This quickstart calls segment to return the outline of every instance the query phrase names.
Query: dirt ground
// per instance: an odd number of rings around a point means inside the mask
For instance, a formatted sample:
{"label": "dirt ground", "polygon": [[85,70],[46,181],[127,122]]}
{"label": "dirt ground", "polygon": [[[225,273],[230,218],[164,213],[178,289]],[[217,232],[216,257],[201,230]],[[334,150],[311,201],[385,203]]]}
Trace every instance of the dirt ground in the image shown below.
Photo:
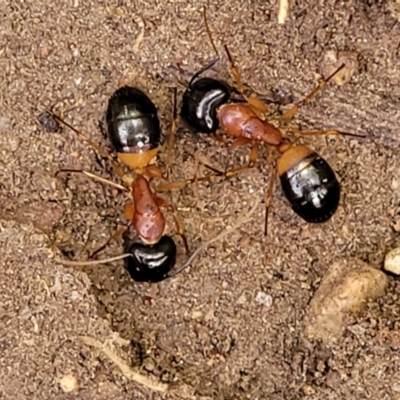
{"label": "dirt ground", "polygon": [[[292,1],[285,24],[277,24],[277,2],[224,0],[218,2],[192,1],[71,1],[53,4],[38,0],[19,2],[1,2],[0,47],[0,151],[0,241],[3,249],[0,264],[0,399],[187,399],[400,399],[399,280],[391,276],[387,294],[352,321],[339,344],[330,347],[305,340],[302,325],[305,309],[329,266],[337,259],[357,257],[379,268],[387,251],[400,243],[400,159],[397,154],[400,138],[400,75],[399,71],[400,9],[399,1]],[[315,100],[302,109],[295,123],[303,129],[335,129],[369,135],[367,139],[322,137],[299,140],[317,150],[334,168],[343,188],[339,210],[329,222],[319,225],[308,225],[291,211],[277,183],[271,211],[268,238],[263,237],[264,198],[270,173],[263,154],[257,168],[230,180],[194,185],[172,195],[171,199],[178,208],[192,249],[238,221],[256,202],[259,206],[249,222],[224,239],[207,247],[184,274],[158,285],[138,284],[130,279],[121,262],[77,269],[65,267],[52,260],[53,256],[82,261],[118,227],[126,197],[114,189],[79,176],[53,175],[60,168],[84,168],[115,180],[110,168],[67,129],[48,133],[37,123],[38,114],[51,106],[95,141],[107,145],[99,127],[110,94],[125,82],[145,90],[158,107],[164,131],[168,132],[171,115],[172,87],[178,87],[180,97],[191,75],[215,56],[206,34],[200,10],[207,3],[210,26],[219,50],[227,42],[248,86],[276,108],[300,99],[313,88],[323,72],[323,61],[329,51],[341,51],[358,64],[350,81],[340,87],[331,82]],[[202,160],[220,169],[245,164],[250,149],[226,149],[205,137],[195,137],[180,127],[173,162],[173,177],[191,177]],[[157,383],[169,384],[167,394],[136,383],[110,360],[103,350],[87,344],[81,336],[90,337],[115,349],[128,367]],[[224,57],[208,74],[233,82]],[[60,380],[69,374],[79,379],[75,391],[63,392]],[[102,258],[122,253],[121,240],[102,253]],[[259,303],[260,294],[272,296],[272,306]],[[173,68],[179,62],[183,71]]]}

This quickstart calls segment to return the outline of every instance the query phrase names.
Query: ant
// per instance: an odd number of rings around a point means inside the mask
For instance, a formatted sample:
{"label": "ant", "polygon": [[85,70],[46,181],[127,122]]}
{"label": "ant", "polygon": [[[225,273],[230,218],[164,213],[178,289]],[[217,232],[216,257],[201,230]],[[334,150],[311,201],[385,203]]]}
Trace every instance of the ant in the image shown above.
{"label": "ant", "polygon": [[[220,58],[207,22],[206,7],[203,11],[206,30],[217,57],[193,76],[183,96],[180,116],[189,128],[196,133],[213,134],[216,139],[226,144],[222,139],[215,136],[215,132],[219,129],[229,137],[235,139],[231,145],[234,147],[251,144],[250,161],[248,166],[237,168],[223,173],[212,168],[217,176],[230,177],[254,166],[258,157],[258,148],[260,143],[266,144],[268,152],[268,160],[273,166],[268,189],[265,200],[265,223],[264,234],[267,235],[268,215],[276,177],[278,173],[284,194],[294,211],[307,222],[320,223],[328,221],[337,210],[340,199],[340,185],[330,165],[316,152],[304,145],[293,145],[287,138],[282,125],[296,114],[300,107],[314,98],[319,91],[338,73],[345,67],[344,63],[328,77],[324,79],[301,101],[274,120],[267,121],[268,107],[263,101],[252,95],[246,96],[241,76],[235,64],[227,45],[223,45],[230,65],[230,70],[236,81],[237,90],[243,97],[242,102],[233,102],[231,86],[222,81],[207,77],[200,77],[201,74],[213,66]],[[342,132],[336,130],[303,132],[293,127],[284,129],[298,135],[344,135],[356,137],[366,136]],[[277,150],[279,154],[276,163],[272,157],[272,150]]]}
{"label": "ant", "polygon": [[[159,178],[163,176],[161,169],[153,163],[160,149],[161,128],[156,106],[144,92],[134,87],[124,86],[115,91],[109,100],[106,112],[106,121],[108,137],[116,153],[116,159],[107,151],[89,139],[71,125],[53,113],[50,113],[55,119],[75,132],[79,138],[85,142],[101,155],[110,161],[116,174],[123,180],[124,186],[84,170],[61,169],[57,172],[56,177],[60,172],[75,173],[82,173],[89,177],[111,185],[119,189],[130,193],[132,200],[125,204],[123,212],[129,224],[118,229],[105,244],[98,248],[89,258],[92,258],[119,237],[125,234],[132,226],[143,243],[126,243],[125,250],[132,255],[125,259],[125,266],[133,279],[137,281],[148,281],[157,282],[166,278],[176,261],[177,249],[176,245],[172,238],[164,234],[166,223],[161,207],[171,208],[177,231],[183,241],[187,255],[189,251],[187,241],[181,224],[172,206],[164,199],[155,195],[149,186],[149,179],[155,177]],[[165,186],[173,189],[189,183],[193,180],[187,180],[181,183],[170,183]],[[173,102],[174,112],[174,121],[176,117],[176,89]],[[124,173],[122,166],[128,167],[132,172]],[[175,122],[171,123],[171,134],[175,128]]]}

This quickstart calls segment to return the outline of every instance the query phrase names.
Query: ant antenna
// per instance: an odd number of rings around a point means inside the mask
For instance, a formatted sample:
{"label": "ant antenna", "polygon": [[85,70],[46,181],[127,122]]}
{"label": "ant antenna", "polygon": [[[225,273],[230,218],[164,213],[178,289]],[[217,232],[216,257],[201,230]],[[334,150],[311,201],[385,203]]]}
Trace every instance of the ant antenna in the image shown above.
{"label": "ant antenna", "polygon": [[219,57],[217,57],[215,58],[205,66],[203,67],[197,72],[193,75],[189,83],[189,87],[191,86],[194,81],[198,77],[204,72],[209,69],[213,66],[214,66],[217,61],[219,61]]}
{"label": "ant antenna", "polygon": [[219,59],[219,54],[217,49],[212,38],[211,32],[209,28],[208,22],[207,21],[207,17],[206,8],[204,5],[203,12],[203,16],[206,29],[206,30],[215,53]]}

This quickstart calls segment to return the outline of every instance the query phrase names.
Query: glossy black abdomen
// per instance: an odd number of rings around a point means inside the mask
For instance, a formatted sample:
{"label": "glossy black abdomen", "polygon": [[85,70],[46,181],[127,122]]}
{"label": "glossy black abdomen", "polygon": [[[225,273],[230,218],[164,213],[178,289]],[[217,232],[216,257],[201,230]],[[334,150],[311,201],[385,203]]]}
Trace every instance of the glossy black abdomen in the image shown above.
{"label": "glossy black abdomen", "polygon": [[119,89],[110,97],[106,113],[106,120],[109,139],[117,152],[124,153],[137,153],[144,152],[158,146],[161,134],[160,123],[157,113],[156,107],[145,93],[136,88],[126,86]]}
{"label": "glossy black abdomen", "polygon": [[125,267],[134,281],[142,282],[157,282],[161,281],[167,277],[168,273],[174,266],[176,261],[177,249],[176,245],[172,238],[166,235],[161,238],[159,242],[154,245],[147,245],[140,243],[135,243],[128,245],[125,249],[126,253],[132,253],[132,257],[125,258]]}
{"label": "glossy black abdomen", "polygon": [[285,195],[295,212],[306,221],[312,223],[319,223],[324,222],[330,219],[336,211],[340,200],[340,185],[333,170],[323,158],[314,153],[309,157],[303,160],[280,177],[282,188]]}
{"label": "glossy black abdomen", "polygon": [[221,81],[211,78],[200,78],[193,83],[188,87],[183,96],[182,105],[180,115],[187,125],[196,133],[214,133],[219,127],[219,123],[216,111],[220,106],[228,102],[231,96],[231,91],[228,85]]}

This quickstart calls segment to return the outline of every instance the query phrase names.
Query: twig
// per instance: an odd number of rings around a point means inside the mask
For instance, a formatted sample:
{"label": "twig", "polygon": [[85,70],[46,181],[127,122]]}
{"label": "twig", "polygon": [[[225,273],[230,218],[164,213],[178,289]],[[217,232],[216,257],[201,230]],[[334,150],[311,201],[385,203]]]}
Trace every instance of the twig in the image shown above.
{"label": "twig", "polygon": [[193,260],[199,253],[199,252],[212,243],[228,235],[237,229],[242,225],[250,220],[256,209],[259,204],[256,202],[248,213],[236,223],[233,227],[222,232],[215,237],[210,240],[203,243],[200,247],[196,249],[188,259],[182,266],[175,270],[171,271],[168,275],[168,277],[174,277],[180,273],[186,268],[190,266]]}
{"label": "twig", "polygon": [[289,0],[279,0],[278,22],[280,24],[284,24],[286,20],[289,8]]}
{"label": "twig", "polygon": [[139,17],[138,25],[141,30],[138,36],[135,41],[133,48],[135,52],[138,52],[141,44],[143,42],[145,31],[145,22],[143,18],[141,17]]}
{"label": "twig", "polygon": [[103,343],[96,339],[92,337],[86,336],[79,336],[79,337],[83,343],[89,346],[94,347],[101,351],[108,359],[118,366],[125,377],[133,381],[154,391],[166,392],[168,389],[168,385],[162,383],[154,382],[145,376],[137,372],[133,371],[125,361],[121,358],[110,348]]}
{"label": "twig", "polygon": [[104,264],[120,260],[129,257],[133,257],[131,253],[126,253],[121,255],[105,259],[100,260],[74,261],[63,260],[61,259],[55,258],[54,261],[60,264],[68,266],[80,266],[93,265]]}

